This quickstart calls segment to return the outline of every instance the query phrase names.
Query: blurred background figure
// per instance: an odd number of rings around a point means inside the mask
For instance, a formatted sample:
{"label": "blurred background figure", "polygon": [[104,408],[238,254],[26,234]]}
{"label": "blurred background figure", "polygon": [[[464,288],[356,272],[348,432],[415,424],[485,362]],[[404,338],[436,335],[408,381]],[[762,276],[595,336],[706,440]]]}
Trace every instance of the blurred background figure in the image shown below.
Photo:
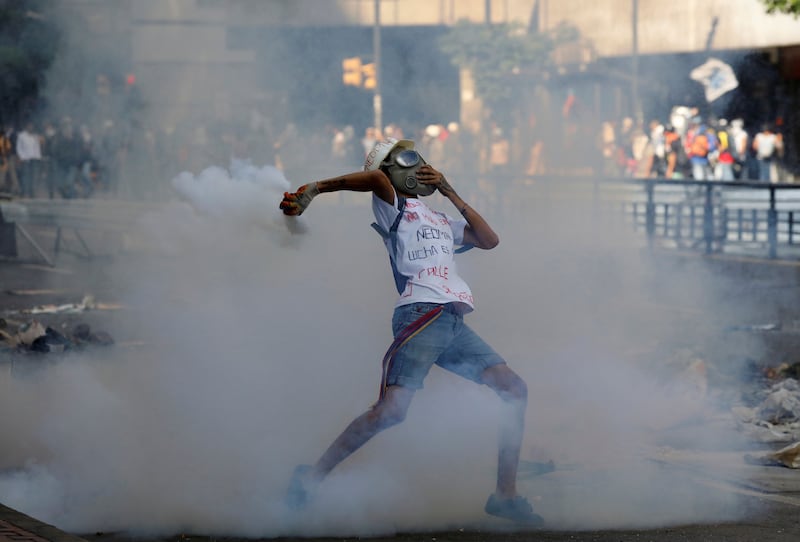
{"label": "blurred background figure", "polygon": [[617,146],[615,125],[613,121],[604,121],[601,126],[599,146],[601,151],[602,159],[602,175],[608,177],[613,177],[619,175],[620,171],[617,159]]}
{"label": "blurred background figure", "polygon": [[54,164],[54,181],[57,192],[65,199],[70,199],[77,196],[76,184],[82,163],[84,154],[83,143],[74,130],[71,118],[67,116],[61,119],[60,129],[54,137],[51,151]]}
{"label": "blurred background figure", "polygon": [[776,134],[771,123],[764,123],[762,127],[761,131],[756,134],[754,138],[752,147],[755,152],[758,166],[758,180],[762,181],[771,182],[777,181],[777,175],[775,175],[773,164],[782,150],[782,140],[779,134]]}
{"label": "blurred background figure", "polygon": [[37,185],[41,175],[42,154],[40,137],[35,131],[33,123],[29,121],[25,125],[22,131],[17,135],[16,150],[17,156],[19,160],[19,172],[20,194],[23,197],[31,198],[35,197]]}
{"label": "blurred background figure", "polygon": [[728,123],[726,119],[720,119],[717,123],[716,130],[717,139],[719,143],[719,148],[716,157],[716,162],[714,165],[714,179],[722,181],[731,181],[735,180],[734,171],[735,160],[731,148],[731,138],[728,128]]}
{"label": "blurred background figure", "polygon": [[748,172],[748,146],[749,136],[747,132],[744,128],[744,123],[743,119],[736,118],[731,123],[731,127],[729,131],[729,144],[734,161],[734,174],[736,179],[746,179],[749,177]]}
{"label": "blurred background figure", "polygon": [[666,148],[664,131],[665,131],[664,125],[658,119],[652,119],[649,124],[650,132],[649,136],[653,146],[653,160],[652,175],[658,177],[664,177],[666,170]]}
{"label": "blurred background figure", "polygon": [[510,161],[510,141],[500,126],[494,125],[491,132],[489,163],[490,172],[495,174],[502,175],[508,174]]}
{"label": "blurred background figure", "polygon": [[16,163],[14,134],[12,129],[6,128],[0,134],[0,190],[12,194],[18,194],[20,189],[16,171]]}
{"label": "blurred background figure", "polygon": [[444,147],[445,132],[441,124],[429,124],[425,129],[420,145],[422,154],[427,162],[439,168],[444,161],[445,157],[445,145]]}
{"label": "blurred background figure", "polygon": [[80,196],[87,198],[92,196],[94,192],[94,179],[97,171],[94,144],[94,140],[87,124],[81,124],[80,129],[81,157],[79,161],[79,174],[77,177],[80,188]]}
{"label": "blurred background figure", "polygon": [[[363,155],[365,157],[373,147],[378,140],[379,139],[379,135],[376,128],[372,126],[367,126],[369,127],[365,128],[364,135],[361,140]],[[393,137],[398,138],[396,131]]]}

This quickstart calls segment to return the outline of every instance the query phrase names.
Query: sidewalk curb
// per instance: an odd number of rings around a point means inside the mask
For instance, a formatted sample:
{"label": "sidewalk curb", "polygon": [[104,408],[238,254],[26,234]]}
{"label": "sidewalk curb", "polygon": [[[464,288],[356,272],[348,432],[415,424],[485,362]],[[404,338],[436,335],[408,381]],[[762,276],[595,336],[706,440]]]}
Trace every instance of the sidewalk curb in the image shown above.
{"label": "sidewalk curb", "polygon": [[12,541],[17,542],[86,542],[84,539],[64,532],[53,526],[37,520],[27,515],[0,504],[0,542]]}

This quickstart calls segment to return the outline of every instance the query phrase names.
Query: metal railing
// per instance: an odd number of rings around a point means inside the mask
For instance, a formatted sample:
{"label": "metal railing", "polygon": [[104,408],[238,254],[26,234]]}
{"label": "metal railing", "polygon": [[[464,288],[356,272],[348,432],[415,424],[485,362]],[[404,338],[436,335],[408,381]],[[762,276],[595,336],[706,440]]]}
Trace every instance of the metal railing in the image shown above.
{"label": "metal railing", "polygon": [[[16,230],[34,250],[43,261],[51,266],[55,266],[54,259],[67,243],[67,235],[71,236],[80,246],[82,256],[92,258],[96,256],[84,234],[91,232],[101,235],[115,234],[122,235],[131,230],[142,216],[158,209],[158,204],[150,202],[142,202],[106,199],[17,199],[0,201],[0,218],[15,225]],[[28,227],[34,227],[55,232],[52,252],[38,240]]]}
{"label": "metal railing", "polygon": [[650,244],[667,242],[677,247],[700,249],[707,254],[718,252],[793,259],[800,258],[798,242],[798,220],[800,216],[800,185],[756,182],[700,181],[684,180],[643,179],[630,181],[642,185],[644,200],[629,202],[634,228],[643,229]]}
{"label": "metal railing", "polygon": [[[779,183],[617,178],[606,178],[587,176],[556,176],[524,177],[510,175],[486,180],[464,177],[458,180],[458,192],[481,209],[501,211],[497,216],[513,212],[537,212],[562,208],[555,203],[560,201],[573,211],[581,205],[591,211],[587,221],[594,226],[601,220],[613,220],[644,234],[643,242],[650,246],[691,250],[706,253],[727,253],[774,259],[800,260],[800,184]],[[81,236],[80,231],[126,232],[141,215],[158,208],[158,203],[130,202],[115,200],[18,200],[2,202],[5,219],[21,226],[20,230],[49,264],[51,259],[23,227],[29,225],[42,226],[56,230],[54,250],[57,254],[62,243],[61,230],[71,230],[89,256],[91,252]],[[325,200],[334,205],[354,205],[355,201],[343,192],[340,198]],[[557,216],[559,221],[572,219]]]}
{"label": "metal railing", "polygon": [[701,251],[707,254],[716,253],[740,254],[773,259],[800,259],[800,184],[745,181],[712,181],[618,178],[586,177],[530,177],[522,181],[511,181],[506,200],[521,209],[524,205],[534,205],[537,198],[591,198],[592,211],[607,216],[619,216],[629,221],[634,230],[643,232],[648,245]]}

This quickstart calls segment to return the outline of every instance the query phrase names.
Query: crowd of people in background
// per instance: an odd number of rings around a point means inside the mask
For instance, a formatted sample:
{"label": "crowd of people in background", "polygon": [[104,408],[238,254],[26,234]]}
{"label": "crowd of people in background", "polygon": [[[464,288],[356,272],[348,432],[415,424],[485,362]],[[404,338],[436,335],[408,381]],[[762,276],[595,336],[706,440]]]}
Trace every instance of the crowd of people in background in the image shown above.
{"label": "crowd of people in background", "polygon": [[675,107],[666,121],[637,122],[631,117],[602,123],[593,142],[578,149],[565,145],[558,147],[544,138],[516,138],[494,123],[484,128],[465,130],[458,122],[450,121],[409,128],[392,122],[380,129],[371,126],[359,131],[353,125],[304,128],[290,122],[277,131],[268,116],[254,111],[245,123],[210,122],[180,127],[170,126],[151,128],[140,122],[118,122],[109,117],[92,125],[67,117],[37,125],[30,121],[19,127],[6,127],[0,134],[0,192],[27,198],[64,198],[115,197],[133,199],[157,199],[169,192],[169,181],[182,171],[197,173],[209,166],[225,167],[235,158],[279,167],[292,183],[314,177],[321,157],[344,173],[359,168],[375,140],[387,137],[414,139],[424,158],[445,173],[501,179],[559,173],[548,167],[548,153],[597,153],[588,174],[609,177],[658,178],[734,181],[785,181],[778,165],[784,149],[782,136],[774,124],[748,128],[741,119],[702,118],[694,108]]}
{"label": "crowd of people in background", "polygon": [[[247,126],[221,122],[202,123],[189,127],[164,127],[157,129],[106,120],[94,127],[66,116],[56,121],[38,125],[29,121],[20,128],[6,127],[0,134],[0,193],[27,198],[62,198],[117,197],[135,199],[156,199],[169,190],[169,181],[182,171],[197,173],[210,166],[227,167],[232,159],[249,160],[260,165],[274,165],[283,171],[288,179],[299,180],[311,175],[309,167],[320,166],[308,157],[323,158],[344,172],[361,167],[365,156],[376,140],[386,137],[406,138],[402,128],[394,123],[381,130],[368,126],[360,135],[353,126],[328,126],[310,131],[304,130],[291,122],[277,132],[265,116],[254,114]],[[459,140],[458,123],[452,122],[448,126],[432,125],[412,135],[434,163],[455,165],[462,150],[453,146]]]}
{"label": "crowd of people in background", "polygon": [[121,162],[124,158],[126,147],[120,134],[114,128],[114,123],[110,120],[99,130],[93,132],[87,124],[78,124],[66,115],[57,122],[48,122],[38,126],[29,120],[17,131],[15,127],[6,127],[0,135],[0,191],[27,198],[39,197],[71,199],[76,198],[90,198],[98,192],[111,194],[115,192]]}
{"label": "crowd of people in background", "polygon": [[623,119],[618,134],[613,122],[603,124],[600,146],[603,154],[603,174],[609,176],[730,181],[757,181],[776,182],[784,180],[782,171],[778,166],[784,151],[783,136],[772,123],[765,123],[749,133],[742,119],[703,119],[694,109],[678,107],[674,111],[667,123],[652,119],[646,127],[629,117]]}

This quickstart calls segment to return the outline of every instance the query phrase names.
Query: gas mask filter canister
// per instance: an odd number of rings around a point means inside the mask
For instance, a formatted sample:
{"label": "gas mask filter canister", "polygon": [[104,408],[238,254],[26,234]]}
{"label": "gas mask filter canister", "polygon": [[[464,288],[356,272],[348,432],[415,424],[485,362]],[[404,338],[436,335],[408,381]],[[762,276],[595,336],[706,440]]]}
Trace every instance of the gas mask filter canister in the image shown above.
{"label": "gas mask filter canister", "polygon": [[416,175],[418,171],[426,162],[417,151],[410,149],[404,149],[397,153],[389,156],[389,160],[382,164],[383,168],[387,173],[394,187],[404,193],[420,196],[427,196],[432,194],[436,190],[435,186],[431,185],[422,184],[418,182]]}

